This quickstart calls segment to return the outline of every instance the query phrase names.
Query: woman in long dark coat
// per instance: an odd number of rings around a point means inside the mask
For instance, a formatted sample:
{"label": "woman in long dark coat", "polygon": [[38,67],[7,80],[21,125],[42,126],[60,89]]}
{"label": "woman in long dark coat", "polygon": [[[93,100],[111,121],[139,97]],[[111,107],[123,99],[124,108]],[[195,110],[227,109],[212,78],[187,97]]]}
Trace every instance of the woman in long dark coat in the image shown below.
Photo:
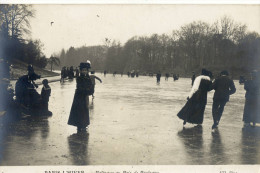
{"label": "woman in long dark coat", "polygon": [[89,107],[88,109],[89,101],[89,95],[91,95],[91,91],[92,83],[88,73],[88,71],[90,68],[90,63],[89,61],[86,63],[81,63],[80,66],[80,75],[76,80],[77,84],[73,102],[71,109],[69,118],[68,123],[70,125],[76,126],[78,131],[85,131],[87,126],[90,124],[89,117]]}
{"label": "woman in long dark coat", "polygon": [[249,126],[252,121],[254,127],[255,125],[255,123],[260,123],[260,85],[259,72],[255,71],[253,72],[252,73],[252,78],[251,80],[247,80],[244,84],[244,88],[246,91],[245,97],[246,97],[245,103],[244,112],[243,116],[244,126]]}
{"label": "woman in long dark coat", "polygon": [[185,125],[187,121],[188,122],[194,124],[203,124],[204,112],[207,102],[207,92],[211,90],[211,87],[212,83],[210,79],[212,75],[212,73],[204,69],[202,69],[202,74],[195,79],[194,83],[189,96],[187,102],[177,115],[180,119],[184,120],[183,124]]}

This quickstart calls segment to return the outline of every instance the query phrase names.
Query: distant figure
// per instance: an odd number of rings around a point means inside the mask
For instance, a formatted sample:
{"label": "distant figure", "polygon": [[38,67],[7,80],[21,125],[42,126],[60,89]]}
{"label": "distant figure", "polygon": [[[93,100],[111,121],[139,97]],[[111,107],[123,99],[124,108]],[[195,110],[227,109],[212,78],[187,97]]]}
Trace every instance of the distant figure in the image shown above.
{"label": "distant figure", "polygon": [[102,82],[102,80],[93,74],[95,74],[95,71],[91,71],[91,75],[90,76],[92,83],[92,91],[93,95],[92,93],[92,99],[94,99],[95,83],[95,79],[99,80],[101,84]]}
{"label": "distant figure", "polygon": [[69,117],[68,124],[71,125],[76,126],[78,132],[85,131],[87,127],[90,123],[89,116],[89,95],[92,95],[92,82],[90,77],[88,73],[91,66],[90,65],[90,61],[87,61],[87,63],[80,63],[80,76],[78,77],[76,81],[77,83],[73,101]]}
{"label": "distant figure", "polygon": [[161,74],[160,71],[156,74],[157,83],[160,83]]}
{"label": "distant figure", "polygon": [[74,70],[72,65],[69,70],[69,75],[68,73],[69,79],[73,79],[74,77]]}
{"label": "distant figure", "polygon": [[61,71],[61,78],[60,82],[64,82],[64,80],[66,77],[66,67],[63,67]]}
{"label": "distant figure", "polygon": [[168,81],[169,75],[169,73],[166,73],[165,76],[165,80]]}
{"label": "distant figure", "polygon": [[227,71],[223,71],[220,73],[220,77],[219,77],[213,82],[212,87],[215,91],[213,98],[212,112],[214,123],[212,126],[212,129],[217,128],[226,104],[229,100],[230,95],[234,94],[236,91],[236,89],[233,80],[232,80],[228,77],[229,73]]}
{"label": "distant figure", "polygon": [[128,70],[127,74],[129,78],[130,76],[130,72]]}
{"label": "distant figure", "polygon": [[106,77],[107,72],[108,71],[104,70],[104,77]]}
{"label": "distant figure", "polygon": [[173,80],[175,81],[178,80],[178,77],[175,73],[173,76]]}
{"label": "distant figure", "polygon": [[121,78],[123,76],[123,72],[121,72]]}
{"label": "distant figure", "polygon": [[251,79],[246,81],[245,80],[244,87],[245,91],[246,89],[245,100],[244,112],[243,115],[244,127],[246,127],[250,125],[252,122],[254,127],[256,123],[260,123],[260,76],[259,71],[253,71],[251,74]]}
{"label": "distant figure", "polygon": [[195,74],[196,73],[192,72],[193,74],[191,79],[192,81],[191,85],[193,86],[195,78]]}
{"label": "distant figure", "polygon": [[136,71],[136,77],[139,77],[139,71]]}
{"label": "distant figure", "polygon": [[189,95],[187,99],[188,100],[187,102],[177,115],[180,119],[184,120],[183,125],[185,125],[187,121],[188,122],[194,124],[199,124],[199,125],[203,123],[204,115],[205,108],[207,103],[207,92],[211,90],[211,87],[212,83],[210,77],[211,77],[211,73],[207,70],[206,69],[202,69],[201,75],[196,78],[194,82],[194,84]]}
{"label": "distant figure", "polygon": [[76,77],[79,77],[79,70],[77,66],[75,70],[76,73]]}
{"label": "distant figure", "polygon": [[239,84],[244,84],[245,83],[245,79],[244,76],[240,76],[239,80]]}
{"label": "distant figure", "polygon": [[130,73],[132,78],[136,77],[135,76],[135,71],[133,70],[132,69],[131,73]]}
{"label": "distant figure", "polygon": [[115,77],[117,73],[116,70],[113,74],[114,78]]}
{"label": "distant figure", "polygon": [[67,67],[66,70],[66,77],[69,77],[70,71],[69,67]]}
{"label": "distant figure", "polygon": [[48,80],[46,79],[45,78],[42,82],[43,86],[41,91],[42,105],[44,115],[52,115],[52,112],[49,111],[48,106],[49,98],[51,94],[51,89],[49,85],[48,84]]}

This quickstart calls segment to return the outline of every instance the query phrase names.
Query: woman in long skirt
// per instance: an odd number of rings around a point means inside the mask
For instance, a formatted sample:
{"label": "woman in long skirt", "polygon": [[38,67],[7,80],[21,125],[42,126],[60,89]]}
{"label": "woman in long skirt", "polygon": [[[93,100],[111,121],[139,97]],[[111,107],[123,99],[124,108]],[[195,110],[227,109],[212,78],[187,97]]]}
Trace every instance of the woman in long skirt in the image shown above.
{"label": "woman in long skirt", "polygon": [[184,106],[177,115],[180,119],[184,120],[183,125],[185,125],[187,121],[188,122],[194,124],[203,124],[204,112],[207,102],[207,92],[211,90],[211,87],[212,83],[210,78],[213,74],[211,72],[204,69],[202,69],[202,71],[201,75],[196,78],[190,93],[187,99],[189,99],[188,100]]}
{"label": "woman in long skirt", "polygon": [[260,123],[260,85],[259,72],[255,71],[253,71],[251,75],[251,79],[246,81],[244,84],[244,88],[246,91],[245,97],[246,97],[245,103],[244,112],[243,116],[244,126],[249,126],[252,122],[254,127],[256,123]]}
{"label": "woman in long skirt", "polygon": [[70,125],[76,126],[78,131],[85,131],[87,126],[90,124],[89,117],[89,107],[88,109],[89,103],[89,95],[91,95],[91,93],[92,83],[90,78],[88,72],[90,68],[90,63],[89,61],[86,63],[80,63],[80,75],[76,80],[77,84],[73,102],[71,109],[69,118],[68,123]]}

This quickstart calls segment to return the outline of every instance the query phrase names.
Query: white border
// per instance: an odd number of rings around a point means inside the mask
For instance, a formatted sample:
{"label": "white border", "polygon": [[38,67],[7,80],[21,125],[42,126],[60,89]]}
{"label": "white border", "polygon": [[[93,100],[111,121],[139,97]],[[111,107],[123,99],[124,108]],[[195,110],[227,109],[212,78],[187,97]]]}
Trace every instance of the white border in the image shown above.
{"label": "white border", "polygon": [[0,0],[1,5],[2,4],[158,4],[206,4],[260,4],[260,0]]}

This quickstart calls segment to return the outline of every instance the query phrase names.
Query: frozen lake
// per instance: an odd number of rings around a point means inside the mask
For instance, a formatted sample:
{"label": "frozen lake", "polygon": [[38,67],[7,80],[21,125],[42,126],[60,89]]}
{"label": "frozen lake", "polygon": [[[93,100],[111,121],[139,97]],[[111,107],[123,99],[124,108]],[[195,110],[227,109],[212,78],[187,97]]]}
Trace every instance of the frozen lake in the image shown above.
{"label": "frozen lake", "polygon": [[[76,85],[76,81],[67,81],[62,84],[58,82],[49,83],[52,90],[48,109],[53,112],[53,116],[48,118],[37,117],[24,119],[11,126],[0,142],[0,150],[2,157],[0,161],[0,165],[145,165],[158,164],[162,165],[211,164],[260,164],[260,128],[258,127],[242,130],[243,124],[242,120],[245,97],[245,89],[235,81],[237,91],[226,105],[218,130],[212,134],[211,128],[213,121],[211,112],[213,91],[208,93],[208,103],[206,107],[203,125],[199,128],[188,123],[183,130],[182,122],[176,115],[185,103],[191,87],[191,79],[181,78],[173,83],[172,77],[166,82],[162,76],[160,85],[156,84],[156,78],[149,77],[129,78],[125,75],[122,77],[118,75],[114,78],[110,73],[105,77],[100,74],[96,75],[102,78],[103,84],[96,81],[95,98],[92,102],[90,96],[90,125],[87,134],[76,134],[76,127],[67,125]],[[37,89],[40,93],[42,85]]]}

